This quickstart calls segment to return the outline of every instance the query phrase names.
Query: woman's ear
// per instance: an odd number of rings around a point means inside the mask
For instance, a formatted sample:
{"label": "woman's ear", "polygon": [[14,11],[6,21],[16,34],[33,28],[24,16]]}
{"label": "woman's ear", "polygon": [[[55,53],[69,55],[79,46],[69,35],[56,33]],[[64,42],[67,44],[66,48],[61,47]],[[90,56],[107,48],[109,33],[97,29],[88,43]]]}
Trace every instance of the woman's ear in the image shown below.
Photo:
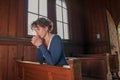
{"label": "woman's ear", "polygon": [[45,27],[45,31],[49,32],[48,27]]}

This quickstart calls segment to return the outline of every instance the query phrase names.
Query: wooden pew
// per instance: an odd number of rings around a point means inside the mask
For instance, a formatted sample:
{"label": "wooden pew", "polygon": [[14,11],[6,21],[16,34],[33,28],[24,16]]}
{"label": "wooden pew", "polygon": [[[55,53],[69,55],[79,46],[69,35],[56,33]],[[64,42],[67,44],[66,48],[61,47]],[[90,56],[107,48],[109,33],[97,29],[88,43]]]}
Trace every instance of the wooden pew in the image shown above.
{"label": "wooden pew", "polygon": [[118,67],[116,66],[118,66],[118,62],[116,61],[117,57],[115,55],[107,54],[109,53],[105,54],[100,54],[94,55],[96,54],[90,55],[85,55],[80,57],[82,68],[81,66],[82,70],[82,74],[83,80],[85,79],[83,78],[89,78],[84,80],[114,80],[112,79],[113,77],[111,73],[111,72],[118,71]]}
{"label": "wooden pew", "polygon": [[[72,60],[68,60],[68,64],[69,62],[70,66],[52,66],[45,64],[40,64],[36,62],[26,61],[16,61],[15,74],[15,80],[82,80],[81,73],[81,64],[79,59],[74,59]],[[75,68],[79,67],[78,68],[78,69]]]}
{"label": "wooden pew", "polygon": [[114,60],[112,59],[116,59],[115,57],[117,56],[109,55],[100,55],[96,54],[98,55],[94,55],[80,56],[80,57],[76,59],[77,58],[68,58],[67,62],[69,63],[70,67],[68,68],[60,66],[52,66],[44,64],[40,64],[36,62],[24,61],[16,61],[16,68],[15,72],[16,72],[15,80],[42,80],[40,79],[45,80],[112,80],[112,76],[111,71],[112,71],[116,70],[112,68],[115,68],[113,64],[111,68],[111,64],[114,62],[110,63],[108,63]]}
{"label": "wooden pew", "polygon": [[80,58],[82,62],[81,65],[82,63],[82,76],[85,78],[90,78],[87,80],[91,79],[96,80],[108,80],[106,79],[107,77],[107,64],[106,66],[107,62],[106,64],[106,58],[102,57],[101,58],[99,57],[100,58],[96,57],[83,57],[85,58]]}

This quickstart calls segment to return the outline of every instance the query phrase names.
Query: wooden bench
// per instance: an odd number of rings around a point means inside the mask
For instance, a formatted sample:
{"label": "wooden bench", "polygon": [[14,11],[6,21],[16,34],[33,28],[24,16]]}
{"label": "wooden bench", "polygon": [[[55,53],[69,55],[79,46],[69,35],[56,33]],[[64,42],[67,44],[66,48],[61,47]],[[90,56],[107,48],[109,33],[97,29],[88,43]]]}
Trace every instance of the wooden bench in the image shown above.
{"label": "wooden bench", "polygon": [[[82,80],[81,71],[81,65],[80,60],[76,59],[72,60],[68,60],[68,64],[69,62],[70,66],[52,66],[45,64],[40,64],[36,62],[26,61],[16,61],[15,74],[15,80]],[[78,70],[77,68],[78,66]]]}
{"label": "wooden bench", "polygon": [[[44,64],[40,64],[36,62],[26,61],[16,61],[15,76],[15,80],[112,80],[112,76],[111,72],[114,72],[119,70],[117,69],[116,71],[116,66],[118,66],[119,65],[114,65],[115,63],[114,62],[117,62],[113,60],[116,60],[116,56],[114,55],[86,55],[88,56],[83,55],[85,56],[81,56],[78,58],[68,58],[67,62],[68,62],[70,66],[68,67],[67,65],[66,67],[60,66],[52,66]],[[114,63],[113,65],[112,63],[113,63]]]}
{"label": "wooden bench", "polygon": [[82,76],[85,77],[94,79],[99,80],[107,80],[107,64],[106,66],[107,62],[106,64],[106,59],[102,57],[101,58],[99,57],[100,58],[96,57],[98,58],[92,57],[88,57],[84,58],[80,58],[82,62],[81,65],[82,63]]}
{"label": "wooden bench", "polygon": [[119,76],[117,74],[119,70],[118,67],[118,56],[116,55],[112,55],[108,53],[106,54],[98,54],[94,55],[96,54],[92,55],[88,55],[84,56],[86,55],[80,57],[82,68],[81,66],[82,70],[82,75],[83,79],[86,78],[93,78],[91,79],[84,79],[87,80],[113,80],[114,77],[113,77],[112,73],[115,73],[116,71],[116,77],[119,78]]}
{"label": "wooden bench", "polygon": [[[81,62],[82,75],[82,79],[85,80],[107,80],[107,72],[108,74],[107,65],[107,56],[103,55],[82,55],[84,56],[80,56],[79,59]],[[70,59],[69,56],[68,59]]]}

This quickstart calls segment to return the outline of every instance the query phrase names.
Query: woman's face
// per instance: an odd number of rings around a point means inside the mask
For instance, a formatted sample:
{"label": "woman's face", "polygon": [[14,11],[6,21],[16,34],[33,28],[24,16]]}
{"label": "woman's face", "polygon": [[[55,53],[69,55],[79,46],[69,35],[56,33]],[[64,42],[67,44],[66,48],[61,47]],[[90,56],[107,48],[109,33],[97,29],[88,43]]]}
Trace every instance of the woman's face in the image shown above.
{"label": "woman's face", "polygon": [[42,26],[34,27],[33,25],[33,30],[35,30],[36,34],[37,35],[38,35],[42,38],[44,38],[46,35],[48,31],[48,27],[40,27]]}

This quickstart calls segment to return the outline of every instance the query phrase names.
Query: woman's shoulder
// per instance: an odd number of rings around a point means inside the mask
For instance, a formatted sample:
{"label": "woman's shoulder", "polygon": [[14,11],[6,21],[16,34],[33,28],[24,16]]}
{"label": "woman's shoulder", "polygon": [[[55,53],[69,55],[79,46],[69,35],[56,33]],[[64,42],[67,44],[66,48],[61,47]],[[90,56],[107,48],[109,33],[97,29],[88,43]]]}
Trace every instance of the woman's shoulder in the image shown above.
{"label": "woman's shoulder", "polygon": [[57,34],[53,34],[53,38],[60,38],[61,40],[61,37]]}
{"label": "woman's shoulder", "polygon": [[54,46],[58,45],[59,47],[62,43],[62,40],[59,35],[55,34],[52,39],[51,42],[52,46],[54,43]]}
{"label": "woman's shoulder", "polygon": [[53,34],[53,39],[61,39],[61,37],[57,34]]}

